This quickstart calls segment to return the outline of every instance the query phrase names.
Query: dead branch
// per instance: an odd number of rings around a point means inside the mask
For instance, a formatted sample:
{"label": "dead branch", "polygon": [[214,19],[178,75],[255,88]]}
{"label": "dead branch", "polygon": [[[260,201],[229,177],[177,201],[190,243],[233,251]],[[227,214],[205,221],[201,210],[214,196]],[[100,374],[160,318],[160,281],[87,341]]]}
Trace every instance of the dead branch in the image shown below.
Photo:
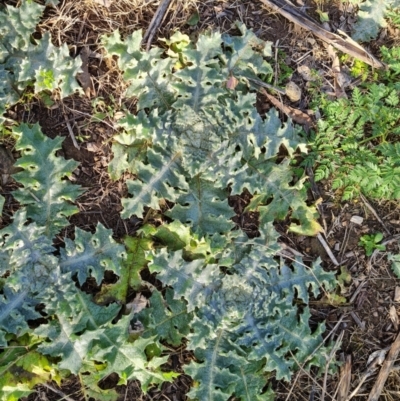
{"label": "dead branch", "polygon": [[147,52],[150,49],[151,43],[155,35],[157,30],[161,24],[169,7],[172,0],[162,0],[154,15],[146,32],[143,38],[142,43],[146,43],[146,48]]}
{"label": "dead branch", "polygon": [[289,0],[260,0],[266,5],[286,18],[305,29],[311,31],[316,36],[325,42],[332,45],[339,50],[356,58],[361,60],[375,68],[384,68],[385,64],[378,60],[361,46],[349,37],[343,32],[339,31],[344,37],[328,31],[321,27],[319,24],[306,14],[297,9]]}
{"label": "dead branch", "polygon": [[370,393],[367,401],[378,401],[383,388],[388,376],[392,369],[395,361],[400,351],[400,334],[399,332],[389,351],[380,371],[377,380],[374,385]]}

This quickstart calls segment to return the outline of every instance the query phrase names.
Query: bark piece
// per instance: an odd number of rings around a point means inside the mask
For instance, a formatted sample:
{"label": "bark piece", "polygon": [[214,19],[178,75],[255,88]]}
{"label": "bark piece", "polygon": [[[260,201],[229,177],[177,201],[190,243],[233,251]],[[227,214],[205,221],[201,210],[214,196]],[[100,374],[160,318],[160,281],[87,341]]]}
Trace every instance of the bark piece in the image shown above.
{"label": "bark piece", "polygon": [[350,391],[351,381],[352,364],[351,355],[346,355],[346,358],[344,363],[340,368],[340,379],[339,383],[337,401],[345,401],[347,398]]}
{"label": "bark piece", "polygon": [[260,92],[267,97],[270,102],[277,108],[287,115],[295,122],[303,126],[306,132],[308,131],[313,124],[313,122],[310,116],[300,110],[285,105],[273,96],[268,93],[264,88],[259,88]]}

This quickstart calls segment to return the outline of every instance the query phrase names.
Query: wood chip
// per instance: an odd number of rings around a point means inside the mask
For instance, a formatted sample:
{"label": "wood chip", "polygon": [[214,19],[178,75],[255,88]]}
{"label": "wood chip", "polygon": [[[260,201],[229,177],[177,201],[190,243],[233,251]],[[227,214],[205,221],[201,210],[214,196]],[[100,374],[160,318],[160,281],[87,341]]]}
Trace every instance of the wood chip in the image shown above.
{"label": "wood chip", "polygon": [[387,352],[388,351],[390,347],[387,347],[382,349],[375,351],[369,355],[367,362],[368,369],[369,368],[376,368],[377,366],[381,366],[385,359]]}
{"label": "wood chip", "polygon": [[362,225],[364,218],[360,216],[355,215],[351,217],[350,222],[351,222],[358,225]]}
{"label": "wood chip", "polygon": [[400,287],[398,286],[395,287],[394,300],[396,302],[400,302]]}
{"label": "wood chip", "polygon": [[86,145],[87,150],[90,152],[97,152],[99,149],[96,143],[92,142],[88,142]]}
{"label": "wood chip", "polygon": [[93,0],[94,2],[107,8],[109,8],[111,6],[112,2],[112,0]]}
{"label": "wood chip", "polygon": [[359,327],[363,330],[365,329],[365,321],[361,321],[357,314],[353,311],[351,311],[350,314],[353,319]]}
{"label": "wood chip", "polygon": [[89,51],[87,47],[83,47],[82,51],[81,49],[80,55],[82,62],[82,67],[81,65],[82,72],[77,75],[77,77],[82,86],[84,92],[86,96],[90,99],[95,93],[91,79],[88,67],[89,63]]}
{"label": "wood chip", "polygon": [[345,93],[344,88],[340,83],[341,81],[340,77],[341,72],[340,61],[336,51],[335,50],[330,44],[327,49],[328,53],[332,59],[332,70],[334,77],[334,83],[335,95],[338,99],[341,98],[347,98],[347,94]]}
{"label": "wood chip", "polygon": [[340,368],[340,379],[339,383],[337,401],[345,401],[347,398],[350,390],[351,378],[352,366],[351,355],[347,355],[345,361],[345,362]]}
{"label": "wood chip", "polygon": [[399,325],[399,320],[398,316],[397,311],[394,305],[392,305],[389,310],[389,315],[390,319],[392,322],[395,330],[398,331]]}
{"label": "wood chip", "polygon": [[260,92],[267,97],[270,102],[277,108],[287,115],[295,122],[303,126],[306,132],[313,126],[313,122],[310,116],[300,110],[285,105],[273,96],[268,93],[264,88],[260,88]]}

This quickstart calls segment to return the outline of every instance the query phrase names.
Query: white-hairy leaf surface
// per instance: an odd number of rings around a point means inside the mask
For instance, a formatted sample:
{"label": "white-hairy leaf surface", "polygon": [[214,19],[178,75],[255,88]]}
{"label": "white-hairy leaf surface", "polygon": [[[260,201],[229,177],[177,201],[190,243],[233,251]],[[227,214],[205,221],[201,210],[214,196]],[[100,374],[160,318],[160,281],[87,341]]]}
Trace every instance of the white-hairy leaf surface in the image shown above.
{"label": "white-hairy leaf surface", "polygon": [[104,276],[105,269],[111,271],[118,275],[119,274],[122,261],[126,257],[123,246],[115,242],[112,238],[112,230],[107,230],[104,226],[99,223],[94,234],[80,229],[76,226],[75,233],[75,241],[65,238],[65,247],[60,250],[61,255],[60,262],[60,266],[63,273],[71,273],[71,275],[77,274],[78,282],[82,285],[86,280],[90,276],[94,278],[99,285]]}
{"label": "white-hairy leaf surface", "polygon": [[[58,48],[51,44],[49,33],[45,33],[41,39],[33,39],[33,34],[45,8],[32,0],[22,0],[16,8],[8,5],[0,12],[0,80],[2,84],[0,88],[0,123],[4,121],[3,114],[7,108],[18,101],[21,94],[28,85],[33,85],[36,94],[44,90],[52,91],[57,89],[62,97],[70,95],[76,91],[82,92],[75,78],[76,73],[80,71],[81,62],[79,58],[73,59],[69,56],[69,51],[66,44]],[[55,0],[46,2],[46,4],[57,4]]]}
{"label": "white-hairy leaf surface", "polygon": [[71,184],[66,178],[70,176],[79,163],[72,160],[65,160],[56,156],[56,151],[61,148],[62,138],[51,139],[43,135],[38,123],[31,127],[27,124],[22,124],[13,130],[14,134],[18,136],[16,147],[23,154],[14,165],[23,169],[21,172],[14,174],[14,178],[24,186],[13,192],[14,197],[26,208],[27,217],[32,219],[40,226],[45,228],[44,234],[51,239],[65,226],[69,224],[67,217],[79,211],[72,203],[82,192],[79,186]]}
{"label": "white-hairy leaf surface", "polygon": [[[34,32],[37,25],[44,10],[44,7],[32,1],[23,0],[19,8],[6,5],[6,13],[0,12],[0,35],[1,41],[6,47],[11,46],[13,49],[25,51],[29,49],[31,34]],[[8,47],[7,51],[12,51]]]}
{"label": "white-hairy leaf surface", "polygon": [[121,201],[124,208],[122,215],[125,218],[129,217],[134,214],[138,216],[142,215],[144,207],[148,206],[158,210],[158,201],[164,198],[174,202],[179,197],[182,192],[189,187],[182,174],[182,151],[178,148],[168,154],[159,144],[155,149],[151,149],[147,152],[148,164],[138,163],[138,179],[134,181],[128,179],[127,184],[129,193],[132,194],[132,198],[126,198]]}
{"label": "white-hairy leaf surface", "polygon": [[158,253],[152,256],[149,266],[150,272],[158,272],[158,278],[165,284],[172,285],[175,293],[174,296],[177,299],[184,297],[188,303],[188,311],[191,312],[197,307],[201,307],[213,291],[220,287],[222,278],[217,265],[211,265],[205,266],[204,261],[200,259],[189,262],[185,261],[182,256],[182,251],[178,251],[173,253],[168,253],[165,249],[161,249]]}
{"label": "white-hairy leaf surface", "polygon": [[[28,84],[34,82],[35,94],[45,90],[52,91],[59,88],[61,97],[65,97],[77,92],[83,93],[75,78],[76,74],[80,72],[81,62],[80,58],[73,59],[69,57],[69,50],[65,43],[59,48],[52,45],[51,38],[49,33],[45,33],[42,39],[38,40],[36,44],[30,44],[27,50],[29,57],[23,59],[16,71],[17,79],[21,89]],[[8,64],[16,61],[16,57],[11,56]]]}
{"label": "white-hairy leaf surface", "polygon": [[355,40],[366,42],[376,38],[380,29],[386,27],[387,24],[385,19],[386,13],[390,8],[400,7],[400,0],[366,0],[359,5],[358,18],[357,22],[354,27],[354,31],[352,37]]}
{"label": "white-hairy leaf surface", "polygon": [[231,219],[235,214],[233,210],[228,204],[227,198],[228,192],[218,188],[216,188],[214,182],[203,180],[200,176],[195,176],[189,184],[189,193],[182,196],[178,199],[178,203],[166,215],[185,224],[192,226],[194,231],[200,235],[211,235],[215,233],[224,233],[230,230],[235,226]]}

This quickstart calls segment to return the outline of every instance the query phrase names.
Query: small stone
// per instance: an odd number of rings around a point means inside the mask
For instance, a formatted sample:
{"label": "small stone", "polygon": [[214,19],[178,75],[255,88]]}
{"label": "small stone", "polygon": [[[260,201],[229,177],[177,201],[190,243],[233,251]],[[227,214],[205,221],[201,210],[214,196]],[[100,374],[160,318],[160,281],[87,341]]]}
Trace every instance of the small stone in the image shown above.
{"label": "small stone", "polygon": [[92,142],[88,142],[87,145],[87,150],[90,152],[96,152],[98,151],[98,147],[96,143]]}
{"label": "small stone", "polygon": [[323,22],[322,27],[326,30],[330,32],[332,31],[330,24],[327,22]]}
{"label": "small stone", "polygon": [[290,81],[286,86],[285,88],[285,92],[288,97],[292,102],[296,102],[300,100],[301,98],[301,90],[294,82]]}
{"label": "small stone", "polygon": [[316,40],[315,39],[310,37],[311,38],[308,38],[306,39],[309,44],[313,46],[316,44]]}
{"label": "small stone", "polygon": [[302,65],[297,68],[297,71],[305,81],[315,81],[315,76],[313,76],[311,71],[309,67],[306,65]]}
{"label": "small stone", "polygon": [[363,221],[363,217],[355,215],[350,218],[350,222],[351,222],[358,225],[362,225]]}
{"label": "small stone", "polygon": [[336,75],[336,80],[338,84],[341,88],[347,87],[350,83],[351,81],[351,77],[348,75],[342,72],[341,72]]}

